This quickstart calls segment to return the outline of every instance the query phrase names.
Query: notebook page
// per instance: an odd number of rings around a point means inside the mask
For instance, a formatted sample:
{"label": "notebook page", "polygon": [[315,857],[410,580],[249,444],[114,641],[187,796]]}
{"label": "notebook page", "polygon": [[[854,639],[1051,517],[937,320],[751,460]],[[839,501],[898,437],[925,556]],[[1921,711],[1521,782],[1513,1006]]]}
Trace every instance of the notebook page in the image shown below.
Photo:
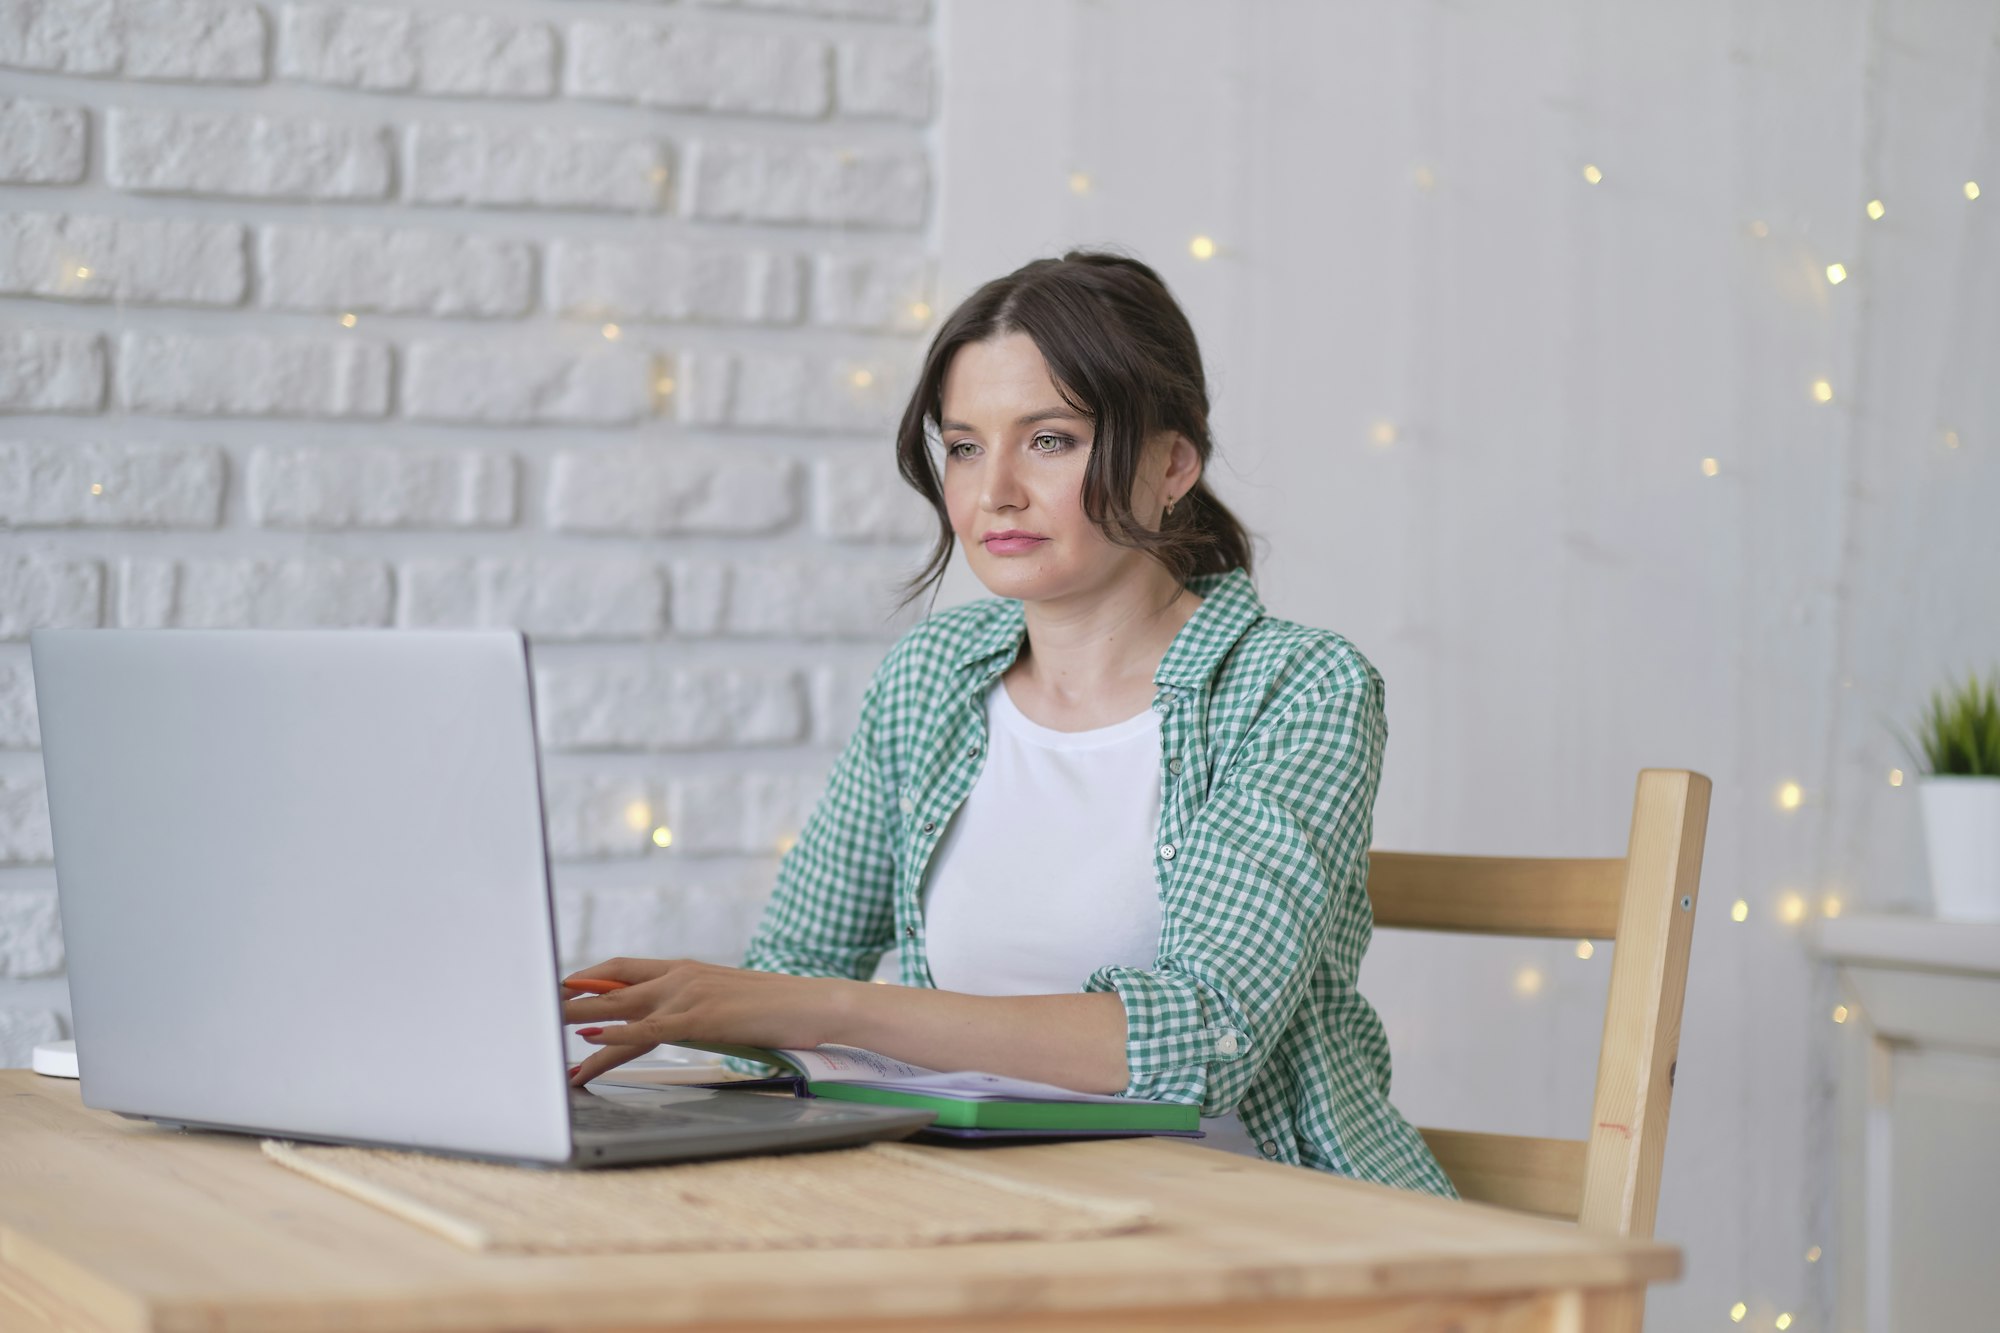
{"label": "notebook page", "polygon": [[1017,1079],[975,1071],[927,1072],[919,1076],[867,1080],[871,1085],[890,1090],[944,1095],[980,1100],[1018,1100],[1130,1104],[1131,1099],[1109,1095],[1089,1094],[1039,1082]]}

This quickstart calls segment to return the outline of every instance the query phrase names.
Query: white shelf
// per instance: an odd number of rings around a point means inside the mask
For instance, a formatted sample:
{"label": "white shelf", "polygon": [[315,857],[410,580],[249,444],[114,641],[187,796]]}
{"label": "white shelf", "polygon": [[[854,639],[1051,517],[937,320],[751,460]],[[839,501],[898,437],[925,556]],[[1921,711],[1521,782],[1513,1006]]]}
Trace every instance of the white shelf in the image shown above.
{"label": "white shelf", "polygon": [[1982,974],[2000,977],[2000,924],[1960,922],[1913,914],[1856,914],[1818,921],[1814,948],[1823,957],[1836,962]]}

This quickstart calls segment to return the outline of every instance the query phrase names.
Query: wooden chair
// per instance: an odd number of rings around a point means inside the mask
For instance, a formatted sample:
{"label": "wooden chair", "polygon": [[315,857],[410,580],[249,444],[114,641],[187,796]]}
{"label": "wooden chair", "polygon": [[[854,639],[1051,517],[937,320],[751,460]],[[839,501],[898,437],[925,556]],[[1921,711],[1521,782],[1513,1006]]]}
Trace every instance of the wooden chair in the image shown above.
{"label": "wooden chair", "polygon": [[1571,1140],[1426,1129],[1421,1133],[1464,1198],[1578,1222],[1585,1230],[1649,1238],[1654,1225],[1711,786],[1708,777],[1687,770],[1647,769],[1640,771],[1627,851],[1623,857],[1599,859],[1507,858],[1372,852],[1368,890],[1377,927],[1536,937],[1612,940],[1615,946],[1588,1138]]}

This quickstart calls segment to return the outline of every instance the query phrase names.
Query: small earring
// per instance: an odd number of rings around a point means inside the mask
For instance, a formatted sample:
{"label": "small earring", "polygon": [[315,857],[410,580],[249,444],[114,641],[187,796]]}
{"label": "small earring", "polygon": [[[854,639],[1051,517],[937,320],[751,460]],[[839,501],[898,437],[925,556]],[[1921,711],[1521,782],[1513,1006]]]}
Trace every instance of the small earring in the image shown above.
{"label": "small earring", "polygon": [[1167,502],[1165,508],[1165,514],[1169,516],[1172,514],[1175,502],[1175,499],[1170,497]]}

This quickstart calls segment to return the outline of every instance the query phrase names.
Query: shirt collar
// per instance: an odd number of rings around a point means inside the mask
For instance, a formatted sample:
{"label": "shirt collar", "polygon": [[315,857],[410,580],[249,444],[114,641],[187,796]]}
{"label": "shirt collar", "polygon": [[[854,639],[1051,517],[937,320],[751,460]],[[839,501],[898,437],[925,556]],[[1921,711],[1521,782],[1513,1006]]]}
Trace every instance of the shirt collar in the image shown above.
{"label": "shirt collar", "polygon": [[[1238,567],[1225,572],[1197,574],[1188,580],[1187,587],[1205,599],[1177,634],[1153,678],[1156,684],[1197,688],[1205,684],[1223,658],[1265,610],[1245,569]],[[1025,636],[1025,614],[1021,600],[996,597],[983,625],[973,635],[960,654],[958,664],[963,669],[992,665],[992,660],[1004,654],[1009,663],[1017,656]]]}

